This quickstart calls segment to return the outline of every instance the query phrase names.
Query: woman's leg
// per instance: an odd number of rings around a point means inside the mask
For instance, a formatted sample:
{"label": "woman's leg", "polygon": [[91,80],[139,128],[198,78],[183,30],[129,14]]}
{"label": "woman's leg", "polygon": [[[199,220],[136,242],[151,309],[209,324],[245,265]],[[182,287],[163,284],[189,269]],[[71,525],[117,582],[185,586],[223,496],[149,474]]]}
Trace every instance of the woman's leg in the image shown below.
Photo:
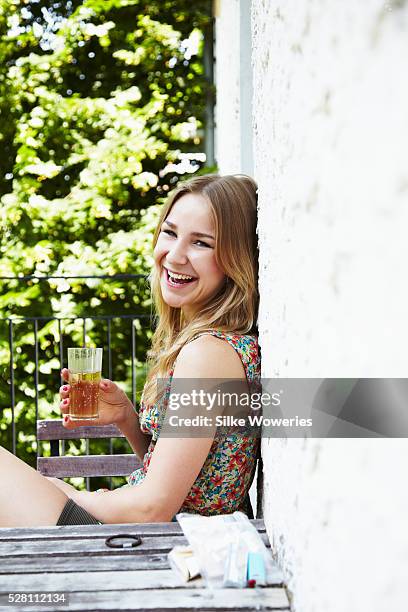
{"label": "woman's leg", "polygon": [[57,487],[63,491],[69,498],[74,498],[76,493],[78,493],[78,489],[62,480],[58,478],[52,477],[46,477],[47,480],[51,482]]}
{"label": "woman's leg", "polygon": [[0,446],[0,527],[41,526],[50,526],[55,525],[68,499],[67,495],[45,477]]}

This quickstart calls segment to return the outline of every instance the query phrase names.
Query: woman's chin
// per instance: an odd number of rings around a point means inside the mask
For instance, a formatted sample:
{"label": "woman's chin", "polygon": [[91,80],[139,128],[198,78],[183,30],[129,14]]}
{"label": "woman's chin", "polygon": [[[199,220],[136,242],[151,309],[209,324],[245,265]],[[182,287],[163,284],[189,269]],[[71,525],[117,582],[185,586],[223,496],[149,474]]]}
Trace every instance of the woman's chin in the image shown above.
{"label": "woman's chin", "polygon": [[169,291],[167,288],[162,288],[162,297],[165,303],[169,306],[176,308],[180,307],[184,304],[182,304],[183,300],[178,296],[173,294],[170,289]]}

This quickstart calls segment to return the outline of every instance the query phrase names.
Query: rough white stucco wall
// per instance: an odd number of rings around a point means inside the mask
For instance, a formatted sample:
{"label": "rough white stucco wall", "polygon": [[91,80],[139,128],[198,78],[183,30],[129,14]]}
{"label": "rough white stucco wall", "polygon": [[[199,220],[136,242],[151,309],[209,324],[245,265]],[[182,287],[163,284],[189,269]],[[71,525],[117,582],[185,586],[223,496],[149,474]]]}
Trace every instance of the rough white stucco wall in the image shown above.
{"label": "rough white stucco wall", "polygon": [[240,172],[241,157],[240,142],[240,11],[240,0],[219,0],[216,4],[215,38],[216,42],[215,51],[215,82],[217,90],[216,105],[215,156],[221,174],[232,174]]}
{"label": "rough white stucco wall", "polygon": [[[408,295],[405,270],[408,257],[408,85],[405,64],[408,53],[408,2],[369,0],[365,2],[254,0],[252,10],[254,82],[254,135],[255,177],[259,183],[260,285],[262,299],[259,323],[264,376],[345,377],[407,377]],[[265,484],[264,495],[265,522],[274,548],[287,575],[297,612],[380,612],[407,609],[408,541],[408,490],[405,480],[408,452],[407,440],[263,440]]]}

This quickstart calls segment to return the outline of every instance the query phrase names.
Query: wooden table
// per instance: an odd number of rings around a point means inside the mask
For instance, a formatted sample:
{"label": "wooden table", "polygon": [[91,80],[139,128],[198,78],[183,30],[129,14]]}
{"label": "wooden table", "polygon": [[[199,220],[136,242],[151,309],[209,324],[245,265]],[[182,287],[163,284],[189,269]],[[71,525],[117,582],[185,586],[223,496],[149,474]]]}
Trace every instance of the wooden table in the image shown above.
{"label": "wooden table", "polygon": [[[167,559],[167,554],[175,545],[187,543],[177,522],[133,525],[103,525],[0,529],[0,610],[48,610],[157,610],[216,610],[220,612],[224,610],[290,610],[281,572],[275,567],[269,586],[252,589],[216,589],[211,592],[200,578],[188,583],[181,582],[170,568]],[[45,606],[40,604],[8,604],[8,594],[19,592],[53,593],[60,591],[67,593],[70,601],[64,605],[49,604]],[[105,544],[106,537],[118,533],[139,534],[143,544],[133,549],[110,549]],[[264,541],[269,545],[263,521],[253,520]]]}

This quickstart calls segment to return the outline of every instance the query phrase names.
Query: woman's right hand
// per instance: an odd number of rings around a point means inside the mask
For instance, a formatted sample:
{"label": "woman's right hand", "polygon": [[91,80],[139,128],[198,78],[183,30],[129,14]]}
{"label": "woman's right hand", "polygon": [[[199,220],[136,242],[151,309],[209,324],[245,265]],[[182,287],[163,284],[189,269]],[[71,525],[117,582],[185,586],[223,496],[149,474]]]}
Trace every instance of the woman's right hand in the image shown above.
{"label": "woman's right hand", "polygon": [[62,425],[68,429],[73,429],[80,426],[91,426],[115,424],[119,427],[135,414],[132,403],[123,390],[120,389],[117,384],[108,379],[102,379],[99,384],[99,396],[98,407],[99,417],[95,419],[77,420],[73,420],[66,414],[69,410],[70,397],[69,372],[65,367],[61,372],[62,379],[67,383],[60,387],[59,395],[61,399],[60,408],[63,418]]}

